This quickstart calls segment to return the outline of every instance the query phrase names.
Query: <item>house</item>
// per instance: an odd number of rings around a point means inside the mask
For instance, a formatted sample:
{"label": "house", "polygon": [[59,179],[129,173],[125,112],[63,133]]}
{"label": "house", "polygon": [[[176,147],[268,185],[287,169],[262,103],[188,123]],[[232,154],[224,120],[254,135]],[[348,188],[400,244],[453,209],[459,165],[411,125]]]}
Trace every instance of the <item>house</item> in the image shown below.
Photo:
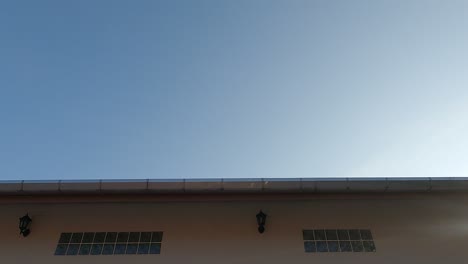
{"label": "house", "polygon": [[267,263],[271,264],[296,263],[354,263],[358,264],[393,263],[468,263],[468,178],[307,178],[287,179],[192,179],[41,181],[0,181],[0,263],[65,263],[69,264],[88,263],[138,264],[153,263],[204,263]]}

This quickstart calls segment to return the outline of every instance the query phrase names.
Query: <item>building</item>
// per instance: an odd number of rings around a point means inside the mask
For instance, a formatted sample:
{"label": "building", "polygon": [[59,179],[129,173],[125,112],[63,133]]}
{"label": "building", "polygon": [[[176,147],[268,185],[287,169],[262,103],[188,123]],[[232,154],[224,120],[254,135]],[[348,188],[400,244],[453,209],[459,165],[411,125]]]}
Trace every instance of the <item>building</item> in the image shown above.
{"label": "building", "polygon": [[[271,264],[296,263],[354,263],[358,264],[391,263],[468,263],[468,178],[309,178],[305,179],[216,179],[154,180],[40,181],[0,182],[0,189],[0,259],[1,263],[93,264],[94,263],[132,264],[159,263],[177,264],[184,263],[267,263]],[[27,236],[20,235],[19,218],[27,214],[32,219]],[[264,232],[260,233],[256,215],[261,211],[266,214]]]}

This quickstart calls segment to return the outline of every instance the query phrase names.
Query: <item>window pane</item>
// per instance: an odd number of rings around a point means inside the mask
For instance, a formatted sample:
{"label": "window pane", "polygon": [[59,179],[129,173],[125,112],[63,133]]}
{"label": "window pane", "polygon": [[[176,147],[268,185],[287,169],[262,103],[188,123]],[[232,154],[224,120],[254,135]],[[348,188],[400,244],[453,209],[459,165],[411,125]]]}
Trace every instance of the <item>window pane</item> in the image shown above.
{"label": "window pane", "polygon": [[150,242],[151,240],[151,232],[142,232],[140,238],[140,242]]}
{"label": "window pane", "polygon": [[160,254],[161,246],[161,244],[159,243],[152,243],[150,247],[150,254]]}
{"label": "window pane", "polygon": [[314,230],[315,241],[316,240],[326,240],[325,231],[323,230]]}
{"label": "window pane", "polygon": [[325,231],[326,233],[327,240],[337,240],[338,238],[336,230],[327,230]]}
{"label": "window pane", "polygon": [[305,240],[304,245],[305,252],[316,252],[316,247],[315,242],[311,241],[306,241]]}
{"label": "window pane", "polygon": [[367,252],[375,252],[376,250],[375,245],[373,241],[363,241],[364,250]]}
{"label": "window pane", "polygon": [[83,244],[80,246],[79,255],[89,255],[89,254],[91,250],[91,244]]}
{"label": "window pane", "polygon": [[351,252],[352,250],[351,242],[349,241],[341,241],[339,242],[340,246],[340,251],[343,252]]}
{"label": "window pane", "polygon": [[131,232],[129,236],[129,238],[128,242],[139,242],[140,232]]}
{"label": "window pane", "polygon": [[92,243],[94,238],[94,233],[86,232],[88,233],[84,233],[82,241],[82,243]]}
{"label": "window pane", "polygon": [[359,230],[349,230],[350,241],[351,240],[361,240],[360,234]]}
{"label": "window pane", "polygon": [[360,241],[351,241],[353,252],[363,252],[364,249],[363,248],[362,242]]}
{"label": "window pane", "polygon": [[339,250],[339,245],[337,241],[328,241],[328,246],[329,252],[338,252]]}
{"label": "window pane", "polygon": [[337,231],[338,235],[338,239],[341,240],[350,240],[349,237],[348,230],[339,230]]}
{"label": "window pane", "polygon": [[103,245],[101,244],[93,244],[91,250],[91,255],[99,255],[101,254]]}
{"label": "window pane", "polygon": [[373,240],[372,235],[370,230],[360,230],[360,232],[362,240]]}
{"label": "window pane", "polygon": [[304,240],[314,240],[314,235],[313,230],[303,230],[303,236]]}
{"label": "window pane", "polygon": [[93,242],[96,243],[103,243],[105,238],[106,234],[105,232],[99,232],[95,234]]}
{"label": "window pane", "polygon": [[69,244],[68,250],[67,251],[67,255],[77,255],[79,250],[80,245],[78,244]]}
{"label": "window pane", "polygon": [[72,237],[70,241],[70,243],[81,243],[82,237],[83,237],[83,233],[74,233],[73,232]]}
{"label": "window pane", "polygon": [[102,255],[112,255],[114,251],[114,244],[104,244],[102,252]]}
{"label": "window pane", "polygon": [[137,253],[138,245],[139,244],[128,244],[127,247],[126,254],[135,254]]}
{"label": "window pane", "polygon": [[116,241],[117,236],[117,232],[108,232],[106,236],[105,242],[108,243],[112,243]]}
{"label": "window pane", "polygon": [[155,242],[161,242],[162,240],[163,233],[161,232],[153,232],[152,235],[152,240],[150,241]]}
{"label": "window pane", "polygon": [[116,244],[114,252],[114,254],[125,254],[126,250],[126,246],[128,245],[124,244]]}
{"label": "window pane", "polygon": [[69,243],[70,239],[71,239],[72,233],[62,233],[59,240],[59,243]]}
{"label": "window pane", "polygon": [[318,241],[316,242],[317,252],[328,252],[327,242],[325,241]]}
{"label": "window pane", "polygon": [[117,242],[126,242],[128,241],[129,233],[127,232],[120,232],[119,234],[118,232]]}
{"label": "window pane", "polygon": [[55,255],[65,255],[68,247],[68,244],[58,244],[55,252]]}
{"label": "window pane", "polygon": [[148,254],[149,248],[150,248],[150,244],[148,243],[140,243],[138,249],[138,254]]}

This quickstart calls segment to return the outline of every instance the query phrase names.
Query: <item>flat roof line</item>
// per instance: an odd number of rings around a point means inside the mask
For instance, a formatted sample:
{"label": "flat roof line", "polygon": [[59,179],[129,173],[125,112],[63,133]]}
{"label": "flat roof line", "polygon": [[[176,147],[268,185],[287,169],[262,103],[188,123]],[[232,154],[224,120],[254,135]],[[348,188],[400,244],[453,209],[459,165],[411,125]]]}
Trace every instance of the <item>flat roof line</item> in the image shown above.
{"label": "flat roof line", "polygon": [[189,192],[202,193],[270,193],[279,192],[302,193],[366,193],[409,192],[453,192],[468,191],[468,177],[396,177],[392,178],[376,177],[338,177],[326,178],[210,178],[202,179],[198,178],[176,179],[121,179],[111,180],[107,179],[99,180],[32,180],[10,181],[0,181],[0,195],[28,195],[48,193],[48,194],[97,193],[185,193]]}

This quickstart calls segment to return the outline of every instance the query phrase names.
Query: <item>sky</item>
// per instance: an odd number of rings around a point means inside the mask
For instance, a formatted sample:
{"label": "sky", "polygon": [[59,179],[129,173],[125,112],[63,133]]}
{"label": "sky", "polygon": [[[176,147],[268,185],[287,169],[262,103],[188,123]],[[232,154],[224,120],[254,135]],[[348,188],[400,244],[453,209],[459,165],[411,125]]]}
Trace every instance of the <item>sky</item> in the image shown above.
{"label": "sky", "polygon": [[233,0],[166,0],[155,1],[85,0],[79,1],[45,0],[39,1],[7,0],[0,3],[0,180],[179,178],[220,178],[315,177],[468,176],[468,1],[400,0]]}

